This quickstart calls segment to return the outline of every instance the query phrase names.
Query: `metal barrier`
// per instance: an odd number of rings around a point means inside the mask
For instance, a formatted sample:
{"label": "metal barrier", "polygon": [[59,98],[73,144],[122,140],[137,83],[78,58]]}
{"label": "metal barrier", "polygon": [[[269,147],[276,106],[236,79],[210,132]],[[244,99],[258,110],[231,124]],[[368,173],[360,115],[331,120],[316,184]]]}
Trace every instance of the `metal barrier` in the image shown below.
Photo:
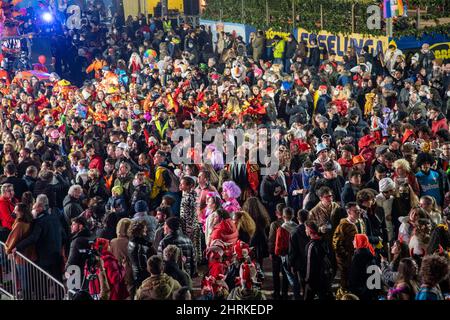
{"label": "metal barrier", "polygon": [[63,300],[68,298],[67,290],[64,285],[22,254],[17,252],[13,255],[7,255],[4,243],[0,242],[0,291],[8,296],[18,300]]}

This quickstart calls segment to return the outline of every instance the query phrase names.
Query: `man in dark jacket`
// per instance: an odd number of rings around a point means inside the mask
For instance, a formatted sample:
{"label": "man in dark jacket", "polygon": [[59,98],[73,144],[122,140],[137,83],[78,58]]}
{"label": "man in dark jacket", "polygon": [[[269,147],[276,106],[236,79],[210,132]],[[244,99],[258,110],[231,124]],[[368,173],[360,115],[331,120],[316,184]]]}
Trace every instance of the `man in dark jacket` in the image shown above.
{"label": "man in dark jacket", "polygon": [[298,44],[293,34],[290,34],[288,37],[285,48],[285,60],[283,66],[284,64],[284,72],[286,73],[290,73],[290,69],[291,63],[292,65],[291,59],[293,59],[296,53],[297,45]]}
{"label": "man in dark jacket", "polygon": [[69,188],[68,194],[65,198],[63,203],[64,207],[64,215],[68,224],[70,224],[70,221],[75,218],[79,216],[83,211],[83,209],[82,204],[80,199],[83,193],[81,186],[77,185],[74,185]]}
{"label": "man in dark jacket", "polygon": [[23,193],[27,191],[28,191],[28,187],[24,180],[16,176],[17,171],[16,167],[13,162],[9,162],[5,165],[4,169],[4,173],[6,177],[6,179],[2,180],[2,183],[8,183],[13,185],[14,189],[15,196],[19,199],[21,199]]}
{"label": "man in dark jacket", "polygon": [[318,68],[320,64],[320,50],[318,46],[317,45],[317,41],[316,39],[312,39],[311,42],[310,53],[308,61],[308,65],[311,66]]}
{"label": "man in dark jacket", "polygon": [[33,193],[35,185],[37,181],[37,176],[38,172],[37,167],[33,166],[29,166],[26,170],[26,172],[22,179],[24,180],[27,185],[29,191],[30,191]]}
{"label": "man in dark jacket", "polygon": [[31,159],[30,155],[31,153],[30,149],[26,148],[24,148],[20,150],[19,155],[19,163],[17,167],[18,174],[19,178],[26,174],[26,171],[29,166],[33,166],[38,167],[38,165],[35,161]]}
{"label": "man in dark jacket", "polygon": [[72,234],[70,248],[68,258],[65,269],[67,270],[68,267],[74,265],[78,266],[80,268],[81,274],[84,274],[83,270],[88,256],[86,251],[91,247],[89,243],[91,235],[89,230],[87,227],[87,222],[85,218],[81,217],[77,217],[72,220],[71,229]]}
{"label": "man in dark jacket", "polygon": [[318,226],[314,222],[308,221],[306,224],[306,234],[311,239],[306,246],[306,266],[304,299],[308,301],[314,300],[314,299],[317,294],[320,300],[330,300],[332,297],[331,291],[332,269],[330,261],[333,260],[329,257],[330,249],[328,246],[326,241],[322,240],[320,235]]}
{"label": "man in dark jacket", "polygon": [[[282,266],[281,258],[275,254],[275,248],[276,236],[278,228],[283,224],[282,213],[286,205],[282,203],[276,204],[276,210],[275,214],[277,219],[270,224],[270,228],[268,240],[268,246],[269,252],[271,256],[272,267],[273,289],[273,298],[276,299],[287,298],[288,292],[288,287],[289,283],[286,274],[283,269]],[[280,278],[280,272],[282,275],[282,284]],[[281,294],[279,293],[281,288]]]}
{"label": "man in dark jacket", "polygon": [[383,253],[384,257],[386,254],[385,247],[388,239],[388,235],[386,225],[384,209],[376,204],[374,192],[370,189],[363,189],[357,193],[357,202],[360,207],[364,210],[362,217],[364,224],[366,228],[366,234],[371,244],[376,250],[379,253]]}
{"label": "man in dark jacket", "polygon": [[62,269],[61,271],[62,261],[61,251],[62,245],[62,236],[63,232],[57,215],[53,214],[49,214],[49,202],[47,196],[42,194],[37,197],[36,202],[33,207],[33,214],[34,220],[32,224],[32,231],[30,235],[18,243],[14,250],[21,252],[26,248],[32,245],[35,245],[37,253],[37,259],[36,263],[43,269],[51,274],[56,279],[60,281],[62,280]]}
{"label": "man in dark jacket", "polygon": [[334,197],[334,201],[339,204],[341,201],[341,196],[343,189],[345,185],[345,180],[342,176],[338,175],[335,167],[332,161],[329,161],[324,164],[323,178],[321,178],[311,187],[309,200],[306,204],[305,209],[310,210],[320,201],[315,192],[321,188],[319,187],[325,186],[329,187],[332,191]]}
{"label": "man in dark jacket", "polygon": [[306,262],[306,246],[310,240],[306,233],[306,227],[305,223],[307,220],[309,212],[306,210],[300,210],[297,214],[297,220],[299,221],[299,225],[296,228],[290,239],[289,254],[289,259],[291,267],[291,272],[297,276],[299,281],[300,287],[300,294],[303,295],[305,288]]}
{"label": "man in dark jacket", "polygon": [[277,203],[284,203],[284,197],[287,192],[284,187],[280,177],[279,178],[278,173],[277,174],[264,176],[260,188],[261,199],[273,221],[275,220],[275,211]]}
{"label": "man in dark jacket", "polygon": [[71,185],[69,176],[64,163],[62,160],[56,160],[54,163],[55,170],[54,174],[57,182],[54,186],[56,193],[56,207],[61,211],[64,206],[63,204],[65,196],[68,192]]}
{"label": "man in dark jacket", "polygon": [[302,95],[300,99],[294,99],[292,98],[286,103],[285,112],[288,116],[289,114],[289,127],[291,127],[292,126],[294,122],[299,122],[303,119],[307,121],[308,114],[307,113],[308,105],[306,100],[306,96]]}
{"label": "man in dark jacket", "polygon": [[182,260],[184,260],[184,270],[192,277],[194,277],[196,270],[193,245],[191,240],[183,234],[180,228],[180,219],[176,217],[171,217],[166,220],[164,227],[164,232],[166,236],[162,239],[158,247],[158,255],[162,256],[164,250],[167,246],[171,244],[176,246],[181,249],[183,257]]}
{"label": "man in dark jacket", "polygon": [[349,172],[348,177],[349,181],[347,181],[342,191],[341,198],[341,204],[344,208],[347,203],[356,201],[356,195],[358,191],[359,191],[361,187],[362,173],[355,168],[356,169],[353,169]]}
{"label": "man in dark jacket", "polygon": [[64,199],[63,204],[63,210],[59,217],[60,222],[64,232],[63,244],[67,251],[70,245],[70,232],[71,220],[81,215],[83,211],[82,203],[80,198],[82,194],[82,189],[80,185],[75,185],[70,187],[68,194]]}
{"label": "man in dark jacket", "polygon": [[56,191],[53,185],[51,184],[53,180],[54,175],[52,171],[46,170],[41,170],[39,174],[39,178],[35,185],[33,192],[33,196],[36,197],[41,194],[46,194],[48,201],[48,208],[49,212],[53,212],[53,210],[56,206]]}
{"label": "man in dark jacket", "polygon": [[381,164],[379,164],[375,166],[373,177],[364,187],[367,188],[375,190],[377,192],[379,192],[379,184],[380,180],[386,177],[386,168]]}

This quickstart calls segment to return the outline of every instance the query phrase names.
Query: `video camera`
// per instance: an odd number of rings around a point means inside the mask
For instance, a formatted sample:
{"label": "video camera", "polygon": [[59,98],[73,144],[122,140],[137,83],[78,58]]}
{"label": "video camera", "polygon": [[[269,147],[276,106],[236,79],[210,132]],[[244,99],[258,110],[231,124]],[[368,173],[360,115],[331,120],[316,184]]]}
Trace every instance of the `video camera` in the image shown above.
{"label": "video camera", "polygon": [[89,273],[90,273],[89,277],[92,275],[96,275],[96,269],[100,258],[100,254],[97,249],[94,248],[95,241],[89,241],[90,248],[88,249],[79,249],[79,253],[84,254],[87,256],[86,261],[86,265]]}

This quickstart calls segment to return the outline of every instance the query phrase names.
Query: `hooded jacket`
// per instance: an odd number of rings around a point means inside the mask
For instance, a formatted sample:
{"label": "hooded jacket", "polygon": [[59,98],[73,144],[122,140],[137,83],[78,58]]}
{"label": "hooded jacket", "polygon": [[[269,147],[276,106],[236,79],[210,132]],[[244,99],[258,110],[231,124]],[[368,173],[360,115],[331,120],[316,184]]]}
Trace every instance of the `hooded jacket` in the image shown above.
{"label": "hooded jacket", "polygon": [[278,256],[283,256],[288,254],[289,252],[289,247],[290,239],[291,235],[295,232],[296,228],[298,225],[293,221],[289,221],[283,223],[280,228],[277,229],[275,244],[275,254]]}
{"label": "hooded jacket", "polygon": [[135,300],[172,300],[172,296],[175,291],[181,288],[179,282],[169,276],[165,273],[158,275],[153,275],[148,278],[144,280],[141,286],[137,291],[135,298]]}
{"label": "hooded jacket", "polygon": [[101,257],[103,261],[108,283],[110,288],[110,295],[109,300],[125,300],[129,295],[127,290],[125,281],[126,271],[119,263],[119,262],[110,251],[104,251]]}
{"label": "hooded jacket", "polygon": [[215,226],[211,234],[210,239],[210,243],[214,241],[215,240],[221,240],[225,242],[230,243],[234,245],[238,239],[238,232],[234,223],[231,219],[225,219]]}

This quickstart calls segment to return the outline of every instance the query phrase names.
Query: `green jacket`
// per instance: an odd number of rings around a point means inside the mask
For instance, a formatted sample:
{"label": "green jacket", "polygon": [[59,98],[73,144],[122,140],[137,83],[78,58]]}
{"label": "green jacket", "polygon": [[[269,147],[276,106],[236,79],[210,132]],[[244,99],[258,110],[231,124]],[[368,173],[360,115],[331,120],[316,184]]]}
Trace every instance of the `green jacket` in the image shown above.
{"label": "green jacket", "polygon": [[280,40],[279,42],[274,45],[274,52],[273,54],[275,59],[282,59],[284,56],[285,46],[285,42],[284,40]]}

